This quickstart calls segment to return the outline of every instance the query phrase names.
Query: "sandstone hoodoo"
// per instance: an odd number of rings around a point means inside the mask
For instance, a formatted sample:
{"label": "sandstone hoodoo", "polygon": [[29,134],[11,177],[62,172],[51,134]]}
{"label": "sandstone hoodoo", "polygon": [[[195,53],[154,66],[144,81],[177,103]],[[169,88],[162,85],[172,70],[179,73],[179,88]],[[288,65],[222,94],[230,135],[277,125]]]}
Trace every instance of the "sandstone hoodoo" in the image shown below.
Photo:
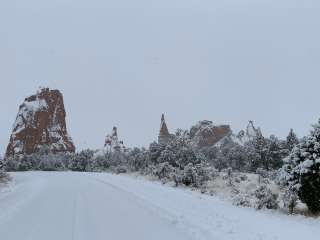
{"label": "sandstone hoodoo", "polygon": [[117,127],[113,127],[113,129],[111,135],[107,135],[105,141],[104,148],[106,151],[107,152],[125,152],[126,149],[123,143],[123,141],[119,140],[117,131]]}
{"label": "sandstone hoodoo", "polygon": [[51,90],[48,88],[44,88],[39,90],[36,94],[26,98],[22,105],[21,105],[13,127],[13,131],[11,135],[9,144],[6,153],[6,157],[9,157],[20,154],[31,154],[39,151],[42,147],[47,146],[51,152],[55,153],[60,152],[75,152],[75,147],[71,138],[68,134],[66,124],[66,114],[64,106],[63,96],[59,90]]}
{"label": "sandstone hoodoo", "polygon": [[233,140],[238,143],[242,145],[249,141],[253,140],[255,138],[259,135],[259,132],[261,135],[261,129],[255,127],[253,121],[249,121],[249,122],[245,130],[241,130],[236,136],[233,136]]}
{"label": "sandstone hoodoo", "polygon": [[170,134],[165,120],[164,114],[162,114],[160,128],[158,139],[158,143],[161,144],[165,145],[169,143],[174,137],[174,135]]}

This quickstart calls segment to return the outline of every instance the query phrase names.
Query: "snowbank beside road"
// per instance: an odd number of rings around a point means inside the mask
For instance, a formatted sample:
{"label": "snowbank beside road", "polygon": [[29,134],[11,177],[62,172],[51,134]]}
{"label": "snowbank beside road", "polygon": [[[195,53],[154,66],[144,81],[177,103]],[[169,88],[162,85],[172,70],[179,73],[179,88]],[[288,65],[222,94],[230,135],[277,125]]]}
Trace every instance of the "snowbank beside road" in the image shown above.
{"label": "snowbank beside road", "polygon": [[287,240],[316,239],[320,234],[320,219],[314,219],[301,216],[287,216],[275,211],[257,211],[253,209],[232,206],[230,202],[224,202],[216,198],[188,190],[176,188],[171,188],[160,183],[146,181],[142,179],[135,179],[129,176],[125,176],[104,174],[93,174],[95,178],[114,184],[116,187],[135,195],[154,206],[159,213],[166,216],[174,224],[188,233],[193,239],[206,240],[204,239],[235,240]]}

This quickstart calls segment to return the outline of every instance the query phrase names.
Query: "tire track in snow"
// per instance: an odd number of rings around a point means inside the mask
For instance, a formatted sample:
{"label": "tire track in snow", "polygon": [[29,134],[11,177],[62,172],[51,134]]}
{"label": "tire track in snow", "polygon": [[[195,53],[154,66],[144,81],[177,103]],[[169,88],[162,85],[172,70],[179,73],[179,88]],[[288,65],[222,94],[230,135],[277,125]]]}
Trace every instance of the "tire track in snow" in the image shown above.
{"label": "tire track in snow", "polygon": [[76,195],[73,202],[73,209],[72,224],[72,240],[75,240],[75,229],[76,217],[77,201],[77,193]]}
{"label": "tire track in snow", "polygon": [[[164,208],[163,208],[132,192],[126,190],[114,184],[109,182],[104,179],[103,180],[99,178],[86,175],[86,177],[94,181],[107,186],[111,188],[124,195],[127,199],[130,198],[131,202],[144,209],[154,216],[163,220],[169,225],[174,227],[179,230],[183,232],[188,232],[188,236],[192,239],[212,239],[212,234],[204,228],[193,224],[189,221],[183,216],[178,216]],[[197,231],[193,231],[194,228]]]}

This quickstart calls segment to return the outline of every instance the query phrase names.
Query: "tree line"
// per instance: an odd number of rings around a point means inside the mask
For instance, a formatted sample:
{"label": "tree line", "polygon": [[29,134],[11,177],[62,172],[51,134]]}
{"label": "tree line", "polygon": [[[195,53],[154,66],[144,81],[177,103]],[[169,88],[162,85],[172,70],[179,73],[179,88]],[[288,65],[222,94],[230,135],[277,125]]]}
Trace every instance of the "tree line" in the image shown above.
{"label": "tree line", "polygon": [[[36,153],[29,155],[23,155],[1,160],[1,176],[5,176],[4,171],[27,171],[31,170],[52,171],[82,171],[93,172],[110,171],[118,173],[131,172],[138,172],[144,175],[152,175],[162,181],[171,181],[178,185],[200,188],[208,181],[213,179],[216,172],[226,171],[256,173],[272,176],[276,175],[281,185],[287,188],[286,195],[288,208],[293,209],[299,199],[307,205],[311,212],[320,212],[320,122],[314,125],[309,136],[299,140],[292,129],[285,140],[280,140],[276,136],[264,137],[259,130],[256,136],[243,144],[238,143],[230,138],[226,138],[218,144],[210,147],[199,148],[195,147],[190,136],[190,131],[180,129],[176,131],[175,136],[168,144],[151,143],[148,148],[134,148],[124,152],[112,151],[101,154],[89,149],[76,153],[62,153],[54,154],[50,152],[48,147],[44,147]],[[270,202],[273,194],[266,194],[267,190],[263,189],[264,199],[271,199],[265,204],[274,205]]]}

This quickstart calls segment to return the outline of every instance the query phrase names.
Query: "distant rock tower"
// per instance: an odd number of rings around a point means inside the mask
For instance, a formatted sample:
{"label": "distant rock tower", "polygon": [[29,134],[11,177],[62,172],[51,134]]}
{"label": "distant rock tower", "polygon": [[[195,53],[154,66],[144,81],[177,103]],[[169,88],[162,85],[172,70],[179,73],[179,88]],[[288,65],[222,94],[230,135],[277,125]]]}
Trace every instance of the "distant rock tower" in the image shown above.
{"label": "distant rock tower", "polygon": [[169,133],[169,131],[167,127],[167,123],[166,125],[164,114],[162,114],[160,128],[160,130],[158,138],[158,143],[161,144],[165,145],[173,139],[173,135]]}
{"label": "distant rock tower", "polygon": [[109,152],[115,152],[113,151],[120,152],[124,152],[125,150],[125,148],[123,144],[123,141],[119,141],[118,137],[117,128],[118,127],[113,127],[112,133],[111,135],[107,135],[106,138],[104,148]]}

